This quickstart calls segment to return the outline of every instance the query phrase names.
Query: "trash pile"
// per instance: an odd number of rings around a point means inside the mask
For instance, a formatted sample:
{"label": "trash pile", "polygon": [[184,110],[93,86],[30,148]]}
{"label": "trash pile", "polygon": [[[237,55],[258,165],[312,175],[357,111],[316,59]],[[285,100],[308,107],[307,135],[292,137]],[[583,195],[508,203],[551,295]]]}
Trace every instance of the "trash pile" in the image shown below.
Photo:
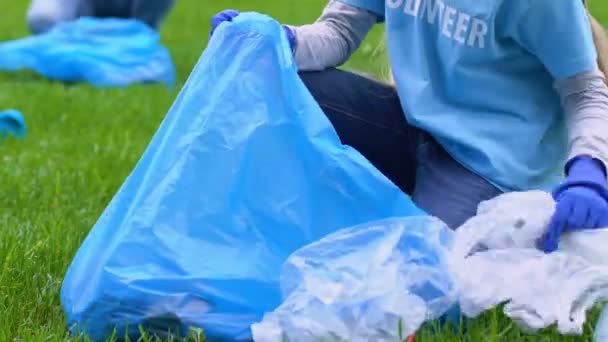
{"label": "trash pile", "polygon": [[535,191],[509,193],[481,204],[476,215],[453,233],[441,222],[426,216],[379,222],[341,231],[294,253],[288,260],[282,272],[282,282],[285,293],[282,305],[252,329],[256,341],[310,341],[331,337],[332,341],[389,341],[404,340],[396,334],[402,330],[405,336],[412,334],[426,321],[437,319],[457,304],[463,315],[473,318],[504,303],[504,312],[524,330],[532,332],[555,325],[561,334],[582,335],[587,311],[597,303],[608,299],[608,252],[604,246],[608,245],[608,230],[576,232],[563,237],[559,252],[546,254],[536,248],[536,242],[542,235],[553,213],[555,203],[549,194]]}

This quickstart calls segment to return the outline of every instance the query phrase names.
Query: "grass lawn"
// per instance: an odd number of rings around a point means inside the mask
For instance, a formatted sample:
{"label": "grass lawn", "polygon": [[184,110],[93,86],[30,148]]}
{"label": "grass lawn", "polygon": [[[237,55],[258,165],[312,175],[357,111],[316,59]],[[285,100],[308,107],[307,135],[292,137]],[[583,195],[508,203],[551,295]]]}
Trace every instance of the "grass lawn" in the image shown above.
{"label": "grass lawn", "polygon": [[[30,73],[0,74],[0,109],[17,108],[25,114],[29,131],[24,141],[8,140],[0,146],[0,341],[57,341],[66,339],[66,332],[58,295],[64,273],[80,243],[138,159],[206,44],[210,16],[225,7],[265,12],[286,23],[297,24],[311,22],[319,13],[326,0],[274,1],[250,0],[225,0],[219,1],[179,0],[176,8],[162,29],[163,40],[170,49],[178,69],[178,84],[172,91],[160,86],[134,86],[124,90],[100,90],[84,85],[70,86],[49,82]],[[444,333],[434,337],[428,334],[432,329],[422,332],[419,341],[545,341],[580,340],[563,338],[550,331],[534,336],[524,334],[498,313],[491,313],[467,326],[467,334]],[[4,1],[0,13],[0,40],[16,39],[27,34],[24,17],[27,0]],[[382,70],[382,57],[375,50],[381,32],[379,28],[374,31],[348,66],[376,73]],[[594,11],[603,22],[608,22],[608,6],[594,0]],[[589,324],[585,338],[589,339],[591,328]]]}

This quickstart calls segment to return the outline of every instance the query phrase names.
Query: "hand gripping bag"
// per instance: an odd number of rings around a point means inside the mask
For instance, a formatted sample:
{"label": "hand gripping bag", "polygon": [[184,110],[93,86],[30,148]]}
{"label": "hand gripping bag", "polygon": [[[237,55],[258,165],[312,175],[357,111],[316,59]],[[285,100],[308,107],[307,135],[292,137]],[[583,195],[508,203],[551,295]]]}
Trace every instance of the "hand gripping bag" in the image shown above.
{"label": "hand gripping bag", "polygon": [[136,83],[147,83],[158,82],[173,85],[175,77],[175,70],[169,51],[160,44],[160,38],[157,32],[142,22],[131,19],[82,17],[76,20],[59,24],[46,33],[11,41],[0,43],[0,71],[15,71],[25,69],[32,70],[48,79],[66,82],[87,82],[98,87],[121,87]]}
{"label": "hand gripping bag", "polygon": [[192,327],[202,328],[208,338],[234,341],[251,339],[250,326],[279,305],[281,300],[279,278],[281,266],[293,251],[339,229],[386,217],[422,215],[412,201],[352,148],[342,145],[335,131],[299,78],[288,44],[281,27],[276,21],[261,14],[245,13],[232,22],[220,26],[139,162],[94,226],[77,253],[67,272],[61,292],[61,300],[70,330],[76,334],[85,333],[97,340],[107,337],[115,328],[118,336],[137,335],[138,325],[159,334],[172,330],[184,334]]}

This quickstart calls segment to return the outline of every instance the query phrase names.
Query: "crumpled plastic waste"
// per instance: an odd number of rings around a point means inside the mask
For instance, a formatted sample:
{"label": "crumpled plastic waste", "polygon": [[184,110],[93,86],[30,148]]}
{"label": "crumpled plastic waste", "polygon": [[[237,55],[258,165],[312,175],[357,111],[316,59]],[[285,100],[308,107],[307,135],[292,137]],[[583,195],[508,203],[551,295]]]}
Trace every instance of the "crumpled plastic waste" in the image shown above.
{"label": "crumpled plastic waste", "polygon": [[175,79],[175,69],[169,51],[160,44],[160,38],[157,32],[142,22],[132,19],[82,17],[77,20],[61,23],[53,27],[49,32],[12,41],[0,43],[0,70],[11,71],[26,69],[32,70],[52,80],[68,82],[87,82],[93,85],[102,87],[111,86],[121,87],[136,83],[145,83],[160,82],[172,86]]}
{"label": "crumpled plastic waste", "polygon": [[7,109],[9,110],[0,111],[0,139],[1,139],[8,135],[11,135],[17,138],[24,138],[26,134],[26,125],[22,113],[14,109]]}
{"label": "crumpled plastic waste", "polygon": [[61,291],[61,302],[72,334],[87,334],[94,340],[104,340],[115,332],[117,336],[129,335],[137,340],[140,326],[147,331],[152,330],[161,337],[187,334],[190,328],[202,328],[210,340],[251,340],[251,324],[258,322],[282,303],[279,279],[281,266],[294,251],[340,229],[389,217],[403,217],[424,214],[413,202],[357,151],[341,143],[333,127],[300,79],[282,25],[269,17],[253,13],[244,13],[231,22],[220,25],[164,120],[138,163],[105,210],[79,249],[67,272]]}
{"label": "crumpled plastic waste", "polygon": [[[546,254],[536,248],[536,242],[543,235],[556,206],[550,194],[538,191],[506,193],[479,205],[477,215],[469,220],[454,233],[453,243],[438,243],[438,236],[450,236],[442,225],[427,217],[372,223],[336,233],[318,242],[302,248],[289,258],[282,272],[282,281],[285,300],[281,306],[252,327],[256,342],[323,340],[329,338],[338,341],[395,341],[416,331],[423,322],[437,318],[458,303],[463,315],[473,318],[504,303],[504,313],[525,330],[533,332],[555,324],[562,334],[581,334],[588,309],[608,297],[608,230],[580,231],[563,235],[558,253]],[[416,282],[434,284],[440,305],[436,306],[417,289],[411,288]],[[402,323],[401,330],[395,328],[397,322]],[[369,241],[361,236],[370,236]]]}
{"label": "crumpled plastic waste", "polygon": [[302,248],[289,257],[281,273],[281,284],[284,300],[280,307],[265,316],[262,322],[251,326],[255,342],[360,341],[402,341],[416,331],[424,322],[438,318],[448,311],[454,304],[457,298],[457,288],[447,269],[447,261],[453,233],[446,225],[437,219],[427,216],[396,218],[373,222],[340,231]]}
{"label": "crumpled plastic waste", "polygon": [[450,259],[450,267],[460,290],[459,303],[464,316],[473,317],[504,303],[504,313],[525,330],[533,332],[556,324],[559,332],[563,334],[582,334],[587,311],[595,304],[608,299],[608,247],[608,229],[575,232],[563,235],[558,252],[547,254],[534,248],[536,240],[541,237],[554,211],[554,201],[548,193],[538,191],[509,193],[483,203],[478,207],[478,214],[458,229]]}

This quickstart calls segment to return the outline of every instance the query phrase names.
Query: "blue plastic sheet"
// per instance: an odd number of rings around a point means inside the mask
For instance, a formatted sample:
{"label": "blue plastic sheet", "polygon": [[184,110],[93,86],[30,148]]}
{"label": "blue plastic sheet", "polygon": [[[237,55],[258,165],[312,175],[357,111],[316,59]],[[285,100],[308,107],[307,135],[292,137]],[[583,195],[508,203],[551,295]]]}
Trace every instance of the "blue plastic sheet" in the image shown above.
{"label": "blue plastic sheet", "polygon": [[68,82],[87,82],[96,86],[125,86],[135,83],[161,82],[171,86],[174,82],[175,70],[169,51],[161,45],[158,33],[143,23],[132,19],[82,17],[77,20],[58,24],[47,33],[28,37],[0,44],[0,70],[11,71],[26,69],[32,70],[52,80]]}
{"label": "blue plastic sheet", "polygon": [[220,26],[139,162],[103,213],[80,248],[67,272],[61,292],[61,300],[71,331],[76,334],[85,332],[98,341],[108,336],[114,327],[122,337],[129,324],[129,333],[137,335],[136,325],[159,333],[170,328],[184,334],[192,327],[203,328],[208,337],[234,341],[251,339],[250,326],[281,303],[279,277],[281,265],[293,251],[339,229],[382,218],[423,214],[412,201],[356,151],[342,144],[332,126],[299,78],[283,30],[277,22],[261,14],[245,13],[232,22]]}
{"label": "blue plastic sheet", "polygon": [[21,138],[25,137],[26,133],[26,127],[25,120],[20,112],[14,109],[7,109],[9,110],[0,111],[0,139],[5,137],[7,135],[11,135],[17,138]]}

